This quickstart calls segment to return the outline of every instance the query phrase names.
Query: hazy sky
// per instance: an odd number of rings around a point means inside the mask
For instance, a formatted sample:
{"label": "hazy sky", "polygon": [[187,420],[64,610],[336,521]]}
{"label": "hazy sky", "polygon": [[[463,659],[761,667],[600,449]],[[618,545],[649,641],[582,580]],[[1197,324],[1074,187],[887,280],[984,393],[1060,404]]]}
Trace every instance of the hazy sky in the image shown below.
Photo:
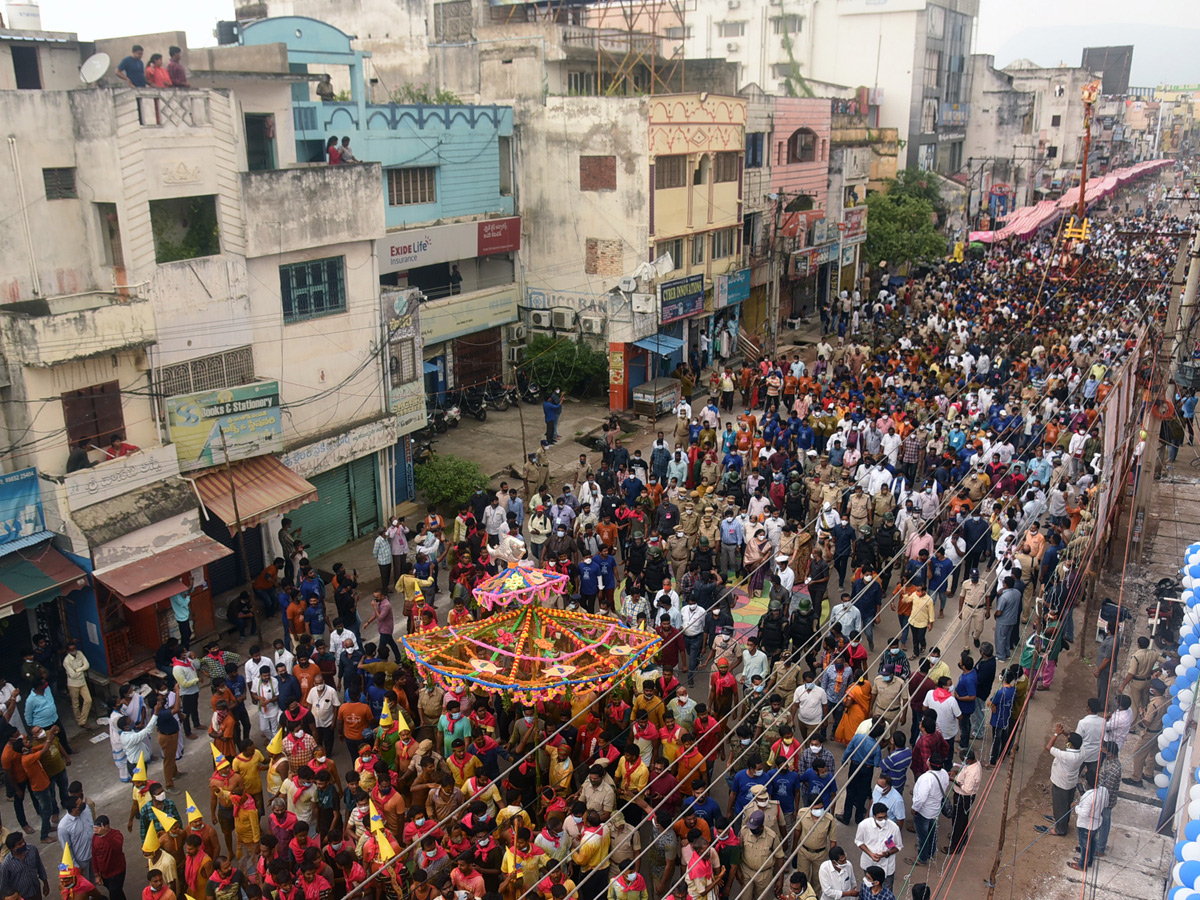
{"label": "hazy sky", "polygon": [[[1025,56],[1042,65],[1065,63],[1078,66],[1084,45],[1135,44],[1131,84],[1150,87],[1158,83],[1200,83],[1200,62],[1194,50],[1200,43],[1200,27],[1182,27],[1200,21],[1199,0],[982,0],[975,50],[995,55],[1000,67]],[[233,0],[195,0],[179,4],[147,0],[119,0],[113,3],[90,0],[41,0],[43,27],[50,30],[75,31],[84,39],[173,30],[186,30],[189,46],[213,45],[216,20],[233,18]]]}

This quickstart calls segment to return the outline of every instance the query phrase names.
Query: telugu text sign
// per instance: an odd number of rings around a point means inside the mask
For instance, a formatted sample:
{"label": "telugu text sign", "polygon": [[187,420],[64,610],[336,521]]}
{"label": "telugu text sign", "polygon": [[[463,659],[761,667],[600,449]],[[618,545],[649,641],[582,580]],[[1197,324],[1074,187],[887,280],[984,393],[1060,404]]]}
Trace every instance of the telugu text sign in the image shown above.
{"label": "telugu text sign", "polygon": [[[168,430],[179,460],[180,470],[187,471],[206,468],[223,462],[279,452],[283,450],[283,433],[278,381],[265,381],[216,391],[172,397],[167,400]],[[227,457],[222,445],[222,435],[228,451]]]}
{"label": "telugu text sign", "polygon": [[66,474],[64,480],[68,508],[73,512],[179,474],[180,466],[176,448],[169,446],[150,448],[100,463],[93,467]]}

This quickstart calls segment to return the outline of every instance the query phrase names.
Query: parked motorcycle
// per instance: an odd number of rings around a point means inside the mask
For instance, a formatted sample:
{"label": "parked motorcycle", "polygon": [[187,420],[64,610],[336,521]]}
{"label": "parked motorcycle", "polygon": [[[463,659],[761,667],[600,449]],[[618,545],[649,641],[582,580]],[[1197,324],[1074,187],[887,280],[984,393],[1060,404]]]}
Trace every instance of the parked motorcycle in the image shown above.
{"label": "parked motorcycle", "polygon": [[482,389],[486,402],[499,412],[507,411],[510,405],[509,393],[498,377],[491,377],[485,384]]}
{"label": "parked motorcycle", "polygon": [[534,382],[530,380],[523,370],[517,370],[517,378],[516,393],[524,402],[534,404],[539,404],[543,402],[542,392],[539,386]]}
{"label": "parked motorcycle", "polygon": [[453,428],[457,428],[462,417],[462,413],[460,409],[457,405],[452,405],[445,409],[445,416],[448,427]]}
{"label": "parked motorcycle", "polygon": [[435,441],[431,438],[424,440],[414,440],[412,446],[412,458],[414,466],[429,462],[433,459],[435,453],[433,445]]}
{"label": "parked motorcycle", "polygon": [[454,403],[461,411],[473,416],[479,421],[485,421],[487,417],[487,402],[483,392],[476,388],[456,392]]}
{"label": "parked motorcycle", "polygon": [[437,434],[443,434],[447,431],[449,426],[446,412],[441,407],[434,405],[427,406],[427,416],[429,424]]}

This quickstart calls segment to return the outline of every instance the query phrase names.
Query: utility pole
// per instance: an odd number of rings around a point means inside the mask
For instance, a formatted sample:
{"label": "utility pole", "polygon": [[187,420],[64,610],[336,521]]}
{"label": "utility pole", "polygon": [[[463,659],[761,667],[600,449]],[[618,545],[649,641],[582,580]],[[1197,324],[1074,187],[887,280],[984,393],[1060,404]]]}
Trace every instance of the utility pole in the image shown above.
{"label": "utility pole", "polygon": [[[235,520],[235,524],[242,564],[244,583],[249,585],[252,581],[248,566],[248,559],[242,522],[238,508],[235,481],[233,476],[229,458],[226,438],[223,427],[218,426],[221,440],[225,472],[227,476]],[[261,635],[262,631],[260,625],[256,603],[252,601],[250,607],[254,617],[256,631]]]}

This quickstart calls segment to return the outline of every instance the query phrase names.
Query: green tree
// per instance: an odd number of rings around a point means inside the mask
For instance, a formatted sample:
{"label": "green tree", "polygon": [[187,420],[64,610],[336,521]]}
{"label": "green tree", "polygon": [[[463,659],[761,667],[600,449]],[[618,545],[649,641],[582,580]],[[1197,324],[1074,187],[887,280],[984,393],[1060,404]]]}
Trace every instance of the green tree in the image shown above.
{"label": "green tree", "polygon": [[898,171],[896,179],[885,179],[885,193],[898,197],[903,196],[927,201],[941,218],[947,212],[936,175],[922,170],[910,168]]}
{"label": "green tree", "polygon": [[874,267],[883,259],[893,265],[931,261],[943,258],[947,252],[946,238],[938,232],[935,225],[936,210],[928,200],[903,193],[869,193],[866,202],[869,210],[867,222],[867,236],[863,251],[868,265]]}
{"label": "green tree", "polygon": [[415,485],[431,503],[456,510],[467,501],[477,488],[487,486],[489,480],[478,464],[450,454],[435,456],[427,462],[416,466],[414,470]]}
{"label": "green tree", "polygon": [[608,360],[605,354],[577,341],[574,337],[555,337],[547,335],[537,335],[530,342],[525,353],[525,369],[532,381],[545,389],[562,389],[572,394],[585,395],[595,390],[597,385],[606,385],[608,369]]}

